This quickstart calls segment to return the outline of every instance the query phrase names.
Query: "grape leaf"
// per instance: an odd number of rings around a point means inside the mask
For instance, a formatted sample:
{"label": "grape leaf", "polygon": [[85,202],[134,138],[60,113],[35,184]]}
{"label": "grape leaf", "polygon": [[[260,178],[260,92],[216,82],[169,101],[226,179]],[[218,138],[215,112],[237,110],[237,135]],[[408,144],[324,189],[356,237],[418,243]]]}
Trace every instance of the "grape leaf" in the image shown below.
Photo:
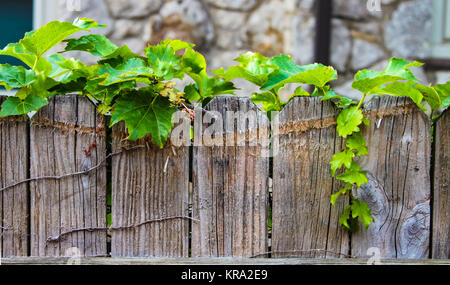
{"label": "grape leaf", "polygon": [[359,187],[360,187],[368,182],[366,173],[362,171],[362,169],[357,163],[353,162],[352,161],[351,167],[348,169],[342,174],[336,178],[347,183],[355,184]]}
{"label": "grape leaf", "polygon": [[351,207],[350,205],[346,207],[343,214],[342,215],[339,220],[339,224],[340,224],[345,227],[345,228],[350,229],[350,224],[349,226],[348,221],[350,218],[351,211]]}
{"label": "grape leaf", "polygon": [[423,94],[418,90],[413,86],[415,86],[413,82],[394,82],[387,85],[383,88],[379,89],[381,93],[382,92],[386,94],[397,96],[406,96],[412,99],[413,103],[414,101],[418,107],[425,112],[427,111],[423,105],[422,104]]}
{"label": "grape leaf", "polygon": [[269,75],[277,68],[274,64],[269,64],[269,59],[258,53],[247,52],[238,57],[235,61],[239,62],[239,66],[232,66],[226,71],[222,68],[218,70],[210,71],[218,76],[223,78],[228,81],[237,78],[242,78],[258,86],[263,86],[267,82]]}
{"label": "grape leaf", "polygon": [[308,92],[304,90],[302,86],[298,86],[300,87],[297,87],[293,94],[290,96],[289,100],[293,99],[295,97],[307,97],[312,95]]}
{"label": "grape leaf", "polygon": [[116,51],[119,48],[109,40],[106,36],[102,35],[93,34],[91,35],[82,36],[82,37],[78,39],[70,39],[63,41],[68,43],[65,49],[65,52],[70,51],[85,51],[99,57],[106,57],[110,55]]}
{"label": "grape leaf", "polygon": [[445,83],[447,84],[439,84],[435,86],[434,87],[434,88],[439,95],[441,102],[442,102],[441,107],[442,109],[446,109],[450,104],[450,82]]}
{"label": "grape leaf", "polygon": [[441,99],[437,91],[432,87],[419,84],[415,84],[415,88],[421,92],[425,101],[429,104],[432,110],[437,110],[442,107],[441,106],[442,104]]}
{"label": "grape leaf", "polygon": [[360,130],[359,126],[360,126],[362,122],[364,117],[362,112],[357,106],[353,106],[343,110],[339,115],[337,119],[337,131],[341,137],[345,138],[355,132],[359,132]]}
{"label": "grape leaf", "polygon": [[[19,43],[12,43],[7,45],[4,49],[0,51],[0,55],[10,56],[18,59],[25,63],[25,64],[31,68],[33,68],[35,64],[36,60],[36,56],[31,53],[27,51],[23,45]],[[39,58],[35,68],[35,72],[43,72],[47,74],[51,71],[51,64],[44,58]]]}
{"label": "grape leaf", "polygon": [[106,86],[100,85],[100,83],[103,79],[94,79],[90,80],[86,83],[85,88],[89,97],[100,101],[101,103],[99,107],[99,112],[103,114],[107,113],[111,110],[112,106],[111,105],[114,99],[122,92],[129,91],[133,90],[136,86],[135,81],[128,81],[110,85]]}
{"label": "grape leaf", "polygon": [[[189,97],[188,95],[190,101],[202,100],[202,101],[206,98],[211,97],[216,95],[227,94],[234,94],[235,89],[234,84],[230,82],[217,77],[212,77],[208,76],[206,70],[207,66],[206,61],[203,55],[199,53],[188,47],[183,57],[183,63],[186,74],[192,78],[196,82],[195,86],[188,87]],[[198,90],[194,91],[191,87],[194,87]],[[198,93],[199,97],[196,97]]]}
{"label": "grape leaf", "polygon": [[40,28],[36,31],[30,35],[19,41],[19,43],[23,45],[25,49],[33,54],[38,57],[40,57],[52,48],[65,39],[70,36],[78,32],[83,31],[87,31],[91,28],[98,27],[105,27],[92,20],[84,18],[78,18],[72,23],[66,22],[52,21]]}
{"label": "grape leaf", "polygon": [[356,151],[356,155],[359,156],[368,155],[368,151],[367,144],[363,137],[361,133],[354,133],[354,134],[347,138],[347,148],[352,151]]}
{"label": "grape leaf", "polygon": [[330,162],[333,177],[334,175],[335,177],[335,172],[344,165],[346,168],[350,168],[352,164],[354,155],[353,151],[349,150],[345,150],[345,151],[335,154],[333,156]]}
{"label": "grape leaf", "polygon": [[335,105],[339,108],[343,109],[348,107],[352,105],[356,105],[359,103],[357,102],[352,100],[352,99],[345,97],[339,95],[335,93],[335,91],[331,89],[329,89],[326,93],[324,97],[323,95],[322,101],[336,99],[338,100],[334,100]]}
{"label": "grape leaf", "polygon": [[15,88],[20,88],[30,84],[36,80],[36,75],[34,71],[27,69],[22,66],[12,66],[8,64],[0,64],[0,86],[4,86],[8,90]]}
{"label": "grape leaf", "polygon": [[48,104],[48,99],[32,94],[28,94],[23,100],[18,97],[8,97],[6,101],[4,101],[1,107],[0,117],[4,117],[18,115],[22,115],[27,114],[32,111],[37,111],[44,106]]}
{"label": "grape leaf", "polygon": [[128,139],[135,140],[142,138],[147,134],[151,134],[152,139],[155,144],[162,148],[163,147],[172,128],[172,116],[176,110],[171,104],[168,99],[157,95],[155,92],[150,89],[143,88],[138,91],[134,91],[118,98],[113,108],[111,126],[122,120],[125,120],[129,135]]}
{"label": "grape leaf", "polygon": [[347,192],[352,190],[353,186],[352,184],[347,183],[343,188],[336,193],[331,195],[331,203],[335,208],[335,204],[340,195],[345,195]]}
{"label": "grape leaf", "polygon": [[378,88],[388,83],[400,80],[410,80],[415,82],[419,81],[417,79],[409,69],[409,67],[418,66],[423,64],[416,62],[411,63],[403,59],[397,58],[391,58],[389,62],[384,71],[380,72],[375,71],[371,70],[362,70],[358,72],[355,76],[355,80],[352,85],[353,88],[360,91],[364,94],[368,94],[371,93]]}
{"label": "grape leaf", "polygon": [[146,64],[142,59],[137,58],[133,58],[120,65],[115,68],[111,67],[108,63],[99,67],[96,78],[101,78],[105,79],[99,84],[106,86],[126,81],[135,80],[140,77],[148,78],[152,78],[154,76],[153,72]]}
{"label": "grape leaf", "polygon": [[263,106],[263,110],[268,113],[274,111],[281,111],[281,110],[283,106],[278,96],[277,96],[271,92],[266,92],[262,93],[255,93],[251,99],[252,102],[256,104],[262,104]]}
{"label": "grape leaf", "polygon": [[370,225],[374,220],[371,214],[370,208],[366,202],[360,201],[356,199],[354,199],[353,198],[351,207],[352,217],[355,218],[359,218],[362,223],[364,224],[366,231]]}
{"label": "grape leaf", "polygon": [[104,25],[102,25],[98,23],[94,20],[86,18],[77,18],[73,21],[73,25],[80,28],[81,29],[100,28],[104,28],[108,26]]}
{"label": "grape leaf", "polygon": [[184,91],[185,95],[184,96],[188,101],[193,102],[201,100],[202,98],[195,84],[190,84],[186,86],[185,85]]}
{"label": "grape leaf", "polygon": [[404,59],[400,58],[395,58],[395,57],[390,59],[384,71],[383,70],[383,75],[387,75],[398,76],[411,81],[417,82],[419,81],[414,75],[409,68],[410,67],[418,67],[423,65],[424,64],[416,61],[411,63]]}
{"label": "grape leaf", "polygon": [[148,58],[148,63],[152,68],[155,75],[163,80],[170,80],[176,78],[183,79],[184,75],[184,70],[181,56],[177,55],[175,49],[170,46],[170,42],[164,42],[155,46],[151,46],[147,47],[144,51]]}
{"label": "grape leaf", "polygon": [[[293,83],[318,84],[318,87],[322,87],[329,81],[337,78],[336,72],[333,68],[324,66],[320,64],[313,64],[301,66],[295,64],[289,56],[281,55],[282,56],[275,57],[268,62],[269,64],[277,66],[279,68],[272,73],[271,73],[266,83],[262,87],[263,90],[273,90],[277,92],[289,83]],[[318,68],[321,70],[311,71]]]}
{"label": "grape leaf", "polygon": [[72,59],[74,58],[68,59],[64,58],[61,54],[55,54],[48,57],[47,56],[47,60],[52,64],[52,71],[48,76],[63,84],[68,83],[71,81],[75,81],[82,77],[86,78],[90,76],[93,69],[86,66],[85,64],[78,60]]}

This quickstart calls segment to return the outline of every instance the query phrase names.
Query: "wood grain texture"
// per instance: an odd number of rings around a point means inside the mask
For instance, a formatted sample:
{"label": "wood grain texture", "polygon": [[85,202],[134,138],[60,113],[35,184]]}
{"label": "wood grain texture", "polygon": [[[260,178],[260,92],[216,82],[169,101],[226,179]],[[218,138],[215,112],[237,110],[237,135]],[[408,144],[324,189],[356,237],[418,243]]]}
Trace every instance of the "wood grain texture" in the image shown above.
{"label": "wood grain texture", "polygon": [[433,206],[433,226],[432,257],[438,259],[450,259],[450,181],[449,177],[450,169],[450,112],[446,111],[442,117],[438,121],[435,128],[434,169],[434,183]]}
{"label": "wood grain texture", "polygon": [[[184,146],[177,148],[167,144],[163,150],[152,144],[150,137],[133,142],[126,140],[127,134],[125,125],[121,123],[113,127],[112,138],[112,152],[126,151],[112,158],[112,227],[133,226],[151,220],[175,217],[189,217],[189,146]],[[189,219],[176,218],[159,222],[145,224],[128,229],[112,231],[112,257],[187,257],[189,253]],[[140,145],[145,147],[138,149],[125,151]]]}
{"label": "wood grain texture", "polygon": [[[80,265],[171,265],[186,265],[190,266],[215,265],[229,265],[233,266],[246,265],[250,266],[271,265],[368,265],[369,259],[359,259],[355,258],[347,259],[316,259],[294,258],[274,259],[276,258],[119,258],[97,257],[81,258]],[[40,258],[33,257],[29,258],[7,258],[2,260],[2,265],[65,265],[72,261],[68,258]],[[450,265],[450,260],[424,259],[386,259],[380,261],[380,265]]]}
{"label": "wood grain texture", "polygon": [[[76,247],[80,250],[81,256],[93,256],[106,254],[106,231],[80,231],[63,236],[62,241],[50,242],[46,239],[74,229],[92,227],[106,227],[106,164],[99,168],[87,174],[68,177],[58,180],[41,180],[30,183],[31,199],[31,256],[63,256],[69,248]],[[34,116],[31,123],[30,146],[30,157],[31,177],[56,176],[88,170],[103,161],[106,156],[105,132],[96,127],[101,123],[105,125],[96,113],[95,106],[86,99],[78,96],[65,95],[53,97],[49,104]]]}
{"label": "wood grain texture", "polygon": [[[4,191],[0,193],[0,257],[23,256],[27,256],[27,252],[29,247],[28,240],[28,215],[29,217],[28,204],[29,198],[27,190],[27,184],[22,184]],[[16,117],[0,118],[0,188],[8,186],[23,180],[27,178],[28,160],[28,142],[27,121],[25,117]],[[0,106],[6,98],[0,97]]]}
{"label": "wood grain texture", "polygon": [[375,97],[366,107],[366,116],[371,122],[371,126],[363,128],[363,134],[368,144],[369,155],[361,159],[361,164],[368,173],[369,183],[365,184],[354,195],[369,204],[375,221],[367,231],[362,230],[352,236],[352,255],[360,257],[368,257],[368,248],[377,247],[380,251],[382,258],[427,258],[429,254],[430,220],[430,172],[431,150],[431,123],[424,113],[418,109],[412,101],[405,97]]}
{"label": "wood grain texture", "polygon": [[[269,174],[268,139],[270,124],[266,115],[259,111],[255,105],[247,98],[223,96],[214,98],[206,108],[207,112],[203,114],[203,120],[194,125],[195,138],[194,142],[193,177],[193,218],[201,220],[192,224],[192,257],[247,257],[267,252],[268,246],[268,186]],[[207,136],[212,135],[213,140],[209,144]],[[207,133],[206,137],[200,138],[201,133]],[[197,121],[202,113],[196,113]],[[216,129],[213,133],[211,128]]]}
{"label": "wood grain texture", "polygon": [[[330,203],[330,196],[341,188],[342,184],[332,178],[329,162],[334,153],[341,151],[343,147],[342,140],[337,137],[336,130],[336,117],[338,112],[333,106],[331,102],[320,102],[321,98],[297,97],[290,101],[279,115],[279,152],[273,159],[273,214],[272,221],[273,225],[272,246],[273,256],[277,258],[291,256],[325,258],[340,258],[349,253],[349,234],[339,226],[338,220],[348,202],[344,199],[339,199],[334,209]],[[314,251],[318,249],[330,251],[326,253]],[[304,251],[300,253],[292,253],[292,251]]]}

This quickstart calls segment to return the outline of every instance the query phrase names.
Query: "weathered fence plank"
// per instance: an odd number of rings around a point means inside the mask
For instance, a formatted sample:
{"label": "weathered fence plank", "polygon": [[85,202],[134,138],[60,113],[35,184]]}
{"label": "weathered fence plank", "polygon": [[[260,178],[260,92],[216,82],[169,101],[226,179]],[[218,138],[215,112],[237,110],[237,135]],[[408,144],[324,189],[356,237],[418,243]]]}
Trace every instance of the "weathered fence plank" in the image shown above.
{"label": "weathered fence plank", "polygon": [[[22,256],[26,256],[29,248],[28,239],[28,200],[27,183],[10,188],[0,192],[0,257]],[[27,178],[28,160],[28,144],[27,123],[25,117],[12,117],[14,118],[0,119],[0,189],[24,180]],[[5,98],[0,96],[0,106]]]}
{"label": "weathered fence plank", "polygon": [[168,145],[163,150],[153,145],[149,137],[133,142],[126,140],[127,134],[124,124],[119,124],[113,127],[112,138],[112,147],[113,153],[121,153],[112,157],[112,228],[120,228],[112,231],[112,256],[117,257],[143,256],[154,257],[187,257],[189,253],[189,202],[189,146],[176,147]]}
{"label": "weathered fence plank", "polygon": [[431,149],[431,121],[415,105],[410,99],[398,97],[376,97],[365,108],[372,125],[364,128],[363,134],[368,144],[369,155],[362,158],[361,164],[368,173],[369,183],[364,185],[357,191],[356,196],[368,203],[371,208],[375,221],[367,231],[362,230],[352,236],[352,255],[360,257],[368,256],[370,247],[379,248],[375,252],[379,250],[382,258],[427,258],[429,253],[430,219],[430,171]]}
{"label": "weathered fence plank", "polygon": [[[77,247],[82,256],[106,255],[106,230],[89,231],[84,229],[94,227],[106,228],[106,163],[92,171],[81,175],[68,175],[61,179],[46,179],[30,182],[31,202],[31,256],[60,256],[70,254],[76,254],[77,251],[67,252],[68,248]],[[102,128],[103,122],[98,116],[94,106],[87,99],[76,96],[54,96],[49,104],[34,116],[31,123],[30,142],[30,177],[60,176],[88,170],[105,161],[106,155],[105,132]],[[54,242],[48,239],[55,238]]]}
{"label": "weathered fence plank", "polygon": [[[226,97],[216,97],[207,107],[202,119],[198,120],[202,112],[197,112],[194,127],[195,136],[194,143],[193,176],[193,218],[199,219],[199,223],[194,220],[192,228],[192,257],[245,257],[257,255],[264,256],[268,249],[268,223],[269,137],[269,120],[248,98]],[[200,134],[207,135],[202,138]]]}
{"label": "weathered fence plank", "polygon": [[336,116],[338,112],[333,106],[331,102],[321,102],[320,98],[298,97],[289,102],[279,115],[279,147],[278,154],[273,157],[273,214],[272,221],[273,225],[272,246],[273,256],[278,258],[291,256],[308,257],[325,257],[336,258],[345,257],[349,252],[349,235],[338,223],[339,217],[347,203],[344,199],[338,200],[334,209],[330,203],[330,195],[341,188],[342,184],[332,178],[329,162],[334,153],[340,151],[343,147],[341,139],[337,138],[336,130]]}
{"label": "weathered fence plank", "polygon": [[432,257],[438,259],[450,259],[450,181],[449,177],[450,167],[450,114],[448,110],[438,121],[435,127],[435,131],[434,166],[434,184],[433,207],[433,232],[432,253]]}

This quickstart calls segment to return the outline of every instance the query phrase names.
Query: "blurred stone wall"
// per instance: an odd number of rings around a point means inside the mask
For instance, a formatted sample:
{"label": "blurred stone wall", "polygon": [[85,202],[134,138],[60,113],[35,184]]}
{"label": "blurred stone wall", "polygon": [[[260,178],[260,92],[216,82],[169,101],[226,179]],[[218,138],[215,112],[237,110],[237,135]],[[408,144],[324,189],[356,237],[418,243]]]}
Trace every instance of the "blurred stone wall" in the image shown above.
{"label": "blurred stone wall", "polygon": [[[270,56],[286,53],[291,55],[298,64],[305,64],[314,62],[315,12],[315,0],[81,0],[81,11],[68,11],[66,0],[59,0],[58,13],[60,19],[70,21],[79,16],[95,19],[109,27],[100,32],[107,35],[118,45],[126,44],[134,51],[140,53],[148,43],[154,44],[166,38],[179,38],[196,44],[198,50],[205,54],[211,69],[233,65],[232,60],[241,53],[251,50]],[[431,22],[432,0],[381,0],[382,12],[370,12],[367,8],[367,0],[334,0],[331,57],[331,64],[339,70],[340,78],[335,84],[338,90],[350,95],[355,93],[351,89],[351,81],[355,71],[364,68],[381,69],[392,55],[414,59],[426,57],[427,38],[431,33]],[[444,72],[426,74],[421,67],[415,70],[425,82],[440,82],[447,81],[449,74]],[[238,84],[243,88],[242,94],[248,94],[254,89],[248,84],[239,80]]]}
{"label": "blurred stone wall", "polygon": [[[394,56],[415,60],[426,59],[429,47],[429,38],[432,32],[432,0],[381,0],[381,12],[369,12],[366,0],[334,0],[334,7],[332,25],[331,64],[338,69],[340,76],[339,80],[335,83],[338,92],[355,97],[360,97],[356,90],[352,90],[351,85],[355,71],[366,68],[380,70],[386,66],[388,59]],[[424,68],[420,67],[413,70],[424,83],[444,83],[449,80],[450,72],[425,72]]]}

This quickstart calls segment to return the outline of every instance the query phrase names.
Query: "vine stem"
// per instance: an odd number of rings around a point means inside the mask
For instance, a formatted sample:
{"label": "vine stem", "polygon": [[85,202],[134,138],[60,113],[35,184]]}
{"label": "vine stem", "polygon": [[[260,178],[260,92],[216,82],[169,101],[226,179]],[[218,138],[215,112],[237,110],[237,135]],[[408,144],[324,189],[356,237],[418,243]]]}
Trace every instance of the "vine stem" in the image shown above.
{"label": "vine stem", "polygon": [[360,109],[361,107],[368,95],[368,93],[365,93],[362,98],[357,107],[357,109]]}
{"label": "vine stem", "polygon": [[40,57],[36,56],[36,59],[33,66],[32,70],[35,71],[36,71],[37,63],[38,65],[39,58]]}

